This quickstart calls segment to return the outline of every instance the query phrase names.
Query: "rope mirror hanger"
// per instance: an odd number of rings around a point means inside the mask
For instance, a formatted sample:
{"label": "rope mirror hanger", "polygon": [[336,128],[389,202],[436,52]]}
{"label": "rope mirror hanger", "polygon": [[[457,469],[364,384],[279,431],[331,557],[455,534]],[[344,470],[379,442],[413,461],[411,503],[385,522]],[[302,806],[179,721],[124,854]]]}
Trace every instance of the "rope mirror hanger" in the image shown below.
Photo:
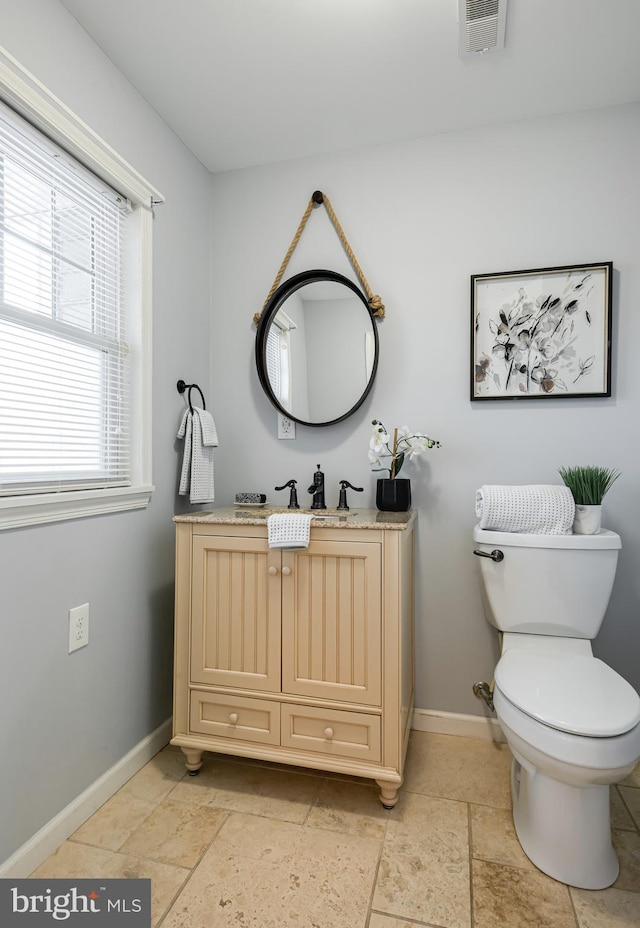
{"label": "rope mirror hanger", "polygon": [[324,205],[331,221],[364,290],[372,316],[381,319],[385,314],[385,308],[379,295],[374,295],[349,244],[327,196],[317,189],[312,195],[272,286],[264,302],[262,310],[253,316],[254,323],[257,327],[264,309],[278,287],[311,213],[316,206]]}

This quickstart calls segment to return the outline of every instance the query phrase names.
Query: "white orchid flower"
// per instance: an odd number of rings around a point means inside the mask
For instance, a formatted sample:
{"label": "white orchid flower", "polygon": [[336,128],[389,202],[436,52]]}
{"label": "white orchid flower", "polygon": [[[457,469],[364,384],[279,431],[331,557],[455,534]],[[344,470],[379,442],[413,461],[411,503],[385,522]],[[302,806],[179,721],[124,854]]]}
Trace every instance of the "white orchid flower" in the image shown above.
{"label": "white orchid flower", "polygon": [[409,446],[408,457],[411,459],[425,452],[428,448],[432,447],[430,440],[427,436],[420,433],[417,433],[412,436],[409,442]]}
{"label": "white orchid flower", "polygon": [[369,461],[372,467],[379,468],[382,466],[382,463],[379,455],[370,447],[368,454]]}
{"label": "white orchid flower", "polygon": [[375,419],[373,423],[374,426],[370,443],[370,447],[375,447],[381,450],[384,447],[389,443],[390,438],[383,425]]}
{"label": "white orchid flower", "polygon": [[[391,438],[382,422],[373,419],[373,432],[369,444],[368,456],[372,469],[387,469],[394,478],[400,470],[406,457],[410,459],[417,456],[434,447],[440,447],[440,443],[422,433],[413,433],[406,425],[394,431],[393,450],[390,446]],[[387,459],[387,464],[382,464],[382,458]]]}
{"label": "white orchid flower", "polygon": [[369,460],[372,465],[380,466],[381,464],[380,456],[384,453],[389,453],[387,445],[388,437],[385,432],[381,433],[376,430],[370,439],[368,456]]}

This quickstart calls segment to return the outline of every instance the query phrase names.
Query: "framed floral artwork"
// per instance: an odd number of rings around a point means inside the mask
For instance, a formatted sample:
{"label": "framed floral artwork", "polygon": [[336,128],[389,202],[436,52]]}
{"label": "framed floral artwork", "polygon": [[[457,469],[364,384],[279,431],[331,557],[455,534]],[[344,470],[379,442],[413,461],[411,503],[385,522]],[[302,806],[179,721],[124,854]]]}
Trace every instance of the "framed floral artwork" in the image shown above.
{"label": "framed floral artwork", "polygon": [[471,400],[526,399],[611,396],[612,262],[475,275],[471,276]]}

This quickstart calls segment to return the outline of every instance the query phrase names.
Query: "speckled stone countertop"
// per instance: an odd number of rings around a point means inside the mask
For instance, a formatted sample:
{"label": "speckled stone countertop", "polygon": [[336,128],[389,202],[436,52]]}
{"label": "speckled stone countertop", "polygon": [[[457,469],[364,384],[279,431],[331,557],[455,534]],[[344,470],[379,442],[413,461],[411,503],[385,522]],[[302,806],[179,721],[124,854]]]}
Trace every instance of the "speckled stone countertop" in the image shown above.
{"label": "speckled stone countertop", "polygon": [[204,510],[174,516],[174,522],[243,525],[265,525],[269,515],[276,513],[301,513],[313,515],[311,524],[313,528],[348,528],[396,530],[405,530],[416,518],[416,511],[402,512],[381,512],[376,509],[363,509],[351,508],[347,512],[330,509],[319,511],[303,510],[291,510],[273,507],[244,507],[240,505],[209,510]]}

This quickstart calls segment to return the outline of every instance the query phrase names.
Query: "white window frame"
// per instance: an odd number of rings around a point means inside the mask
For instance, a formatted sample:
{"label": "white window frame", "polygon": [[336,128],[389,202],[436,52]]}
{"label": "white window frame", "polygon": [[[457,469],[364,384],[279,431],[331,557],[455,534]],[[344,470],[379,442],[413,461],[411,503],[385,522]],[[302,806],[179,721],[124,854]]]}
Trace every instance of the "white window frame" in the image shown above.
{"label": "white window frame", "polygon": [[151,417],[152,273],[152,234],[153,206],[164,201],[164,197],[68,108],[0,46],[0,99],[98,176],[128,198],[134,210],[126,221],[134,224],[131,239],[138,251],[134,266],[139,272],[130,276],[128,297],[134,309],[131,315],[132,331],[132,353],[136,355],[131,372],[131,449],[132,483],[126,487],[30,494],[0,498],[0,530],[147,507],[153,492],[151,450],[152,446]]}

